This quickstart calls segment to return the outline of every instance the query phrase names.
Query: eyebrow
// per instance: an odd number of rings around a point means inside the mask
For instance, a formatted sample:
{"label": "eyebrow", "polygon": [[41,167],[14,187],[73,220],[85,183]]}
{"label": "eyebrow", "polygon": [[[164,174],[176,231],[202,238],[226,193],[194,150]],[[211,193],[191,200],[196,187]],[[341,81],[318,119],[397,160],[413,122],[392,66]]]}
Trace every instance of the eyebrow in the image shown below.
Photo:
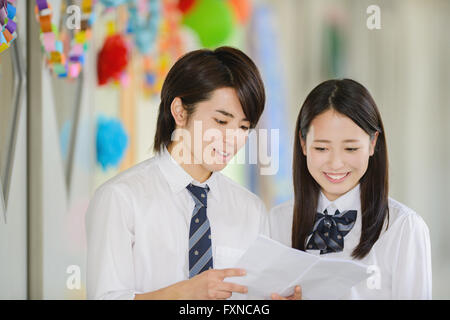
{"label": "eyebrow", "polygon": [[[220,109],[216,110],[215,111],[220,113],[224,115],[225,116],[232,118],[234,118],[234,115],[230,113]],[[243,118],[242,121],[250,121],[246,118]]]}
{"label": "eyebrow", "polygon": [[[354,139],[347,139],[342,142],[347,143],[360,142],[360,140]],[[328,143],[332,143],[330,142],[332,141],[328,140],[319,139],[317,140],[312,141],[315,142]]]}

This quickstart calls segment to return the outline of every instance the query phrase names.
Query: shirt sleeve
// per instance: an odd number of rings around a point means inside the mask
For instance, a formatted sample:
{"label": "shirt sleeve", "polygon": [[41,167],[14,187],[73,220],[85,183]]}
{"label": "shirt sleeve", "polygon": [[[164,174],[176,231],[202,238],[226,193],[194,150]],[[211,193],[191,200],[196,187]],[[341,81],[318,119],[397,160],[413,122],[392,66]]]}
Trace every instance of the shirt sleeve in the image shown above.
{"label": "shirt sleeve", "polygon": [[270,237],[269,217],[269,215],[267,209],[265,205],[261,200],[260,203],[260,216],[261,214],[260,221],[260,231],[259,233],[265,236]]}
{"label": "shirt sleeve", "polygon": [[277,231],[277,221],[276,217],[275,208],[272,208],[269,212],[268,216],[269,232],[272,239],[279,241],[279,237],[275,236],[279,233],[275,232]]}
{"label": "shirt sleeve", "polygon": [[272,239],[290,247],[292,246],[291,236],[292,234],[292,220],[293,222],[292,213],[292,205],[285,204],[287,205],[277,206],[271,209],[269,215],[269,220],[270,234]]}
{"label": "shirt sleeve", "polygon": [[396,262],[394,264],[392,277],[392,299],[432,299],[432,281],[431,254],[429,230],[423,219],[418,215],[414,213],[407,216],[400,227],[399,234],[399,243]]}
{"label": "shirt sleeve", "polygon": [[87,299],[134,299],[135,293],[133,255],[132,249],[134,242],[134,227],[132,211],[130,200],[112,186],[102,186],[97,190],[92,199],[86,214],[87,258]]}

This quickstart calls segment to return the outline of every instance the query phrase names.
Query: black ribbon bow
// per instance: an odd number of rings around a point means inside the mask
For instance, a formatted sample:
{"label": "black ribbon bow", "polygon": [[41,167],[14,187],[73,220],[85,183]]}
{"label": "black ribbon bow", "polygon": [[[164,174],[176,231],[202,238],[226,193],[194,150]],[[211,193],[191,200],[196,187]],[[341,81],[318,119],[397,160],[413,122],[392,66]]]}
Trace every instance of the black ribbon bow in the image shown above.
{"label": "black ribbon bow", "polygon": [[334,252],[339,252],[343,250],[344,246],[344,238],[350,231],[353,227],[355,223],[357,215],[357,210],[348,210],[341,213],[337,209],[334,215],[329,215],[326,209],[323,214],[321,213],[316,213],[315,223],[313,229],[312,234],[306,248],[308,250],[320,250],[320,254],[324,254]]}

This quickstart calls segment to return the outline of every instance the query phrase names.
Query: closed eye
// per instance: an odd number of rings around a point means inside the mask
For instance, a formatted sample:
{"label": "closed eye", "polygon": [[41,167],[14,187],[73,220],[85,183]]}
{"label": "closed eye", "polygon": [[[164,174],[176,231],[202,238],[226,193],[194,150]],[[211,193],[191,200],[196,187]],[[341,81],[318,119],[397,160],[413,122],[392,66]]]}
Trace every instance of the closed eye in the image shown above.
{"label": "closed eye", "polygon": [[227,121],[223,121],[215,118],[213,119],[219,124],[224,125],[228,123]]}
{"label": "closed eye", "polygon": [[358,150],[360,148],[346,148],[347,151],[353,152]]}
{"label": "closed eye", "polygon": [[315,147],[314,149],[318,151],[325,151],[326,149],[327,148],[319,147]]}

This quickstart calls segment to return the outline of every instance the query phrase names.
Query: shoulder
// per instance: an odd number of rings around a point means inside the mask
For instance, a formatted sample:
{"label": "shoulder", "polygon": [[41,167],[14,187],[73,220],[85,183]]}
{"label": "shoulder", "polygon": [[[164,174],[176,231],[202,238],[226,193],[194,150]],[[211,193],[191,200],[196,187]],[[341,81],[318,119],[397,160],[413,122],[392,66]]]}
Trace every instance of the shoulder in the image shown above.
{"label": "shoulder", "polygon": [[154,177],[158,174],[159,168],[157,165],[156,157],[152,157],[137,164],[121,172],[115,176],[106,181],[97,188],[94,195],[99,195],[105,193],[112,193],[125,195],[132,196],[140,185],[145,184],[148,182],[149,177],[153,176]]}
{"label": "shoulder", "polygon": [[428,227],[426,223],[422,217],[416,212],[412,209],[408,207],[404,204],[390,197],[389,197],[388,201],[389,209],[389,228],[397,230],[399,232],[415,232],[422,231],[428,233],[429,231]]}
{"label": "shoulder", "polygon": [[269,221],[271,236],[274,240],[281,242],[287,246],[291,246],[292,225],[293,217],[294,199],[284,202],[274,207],[270,210],[269,217]]}
{"label": "shoulder", "polygon": [[235,200],[240,204],[244,204],[253,205],[259,207],[265,207],[263,201],[255,194],[246,188],[230,178],[219,172],[217,172],[217,180],[222,192],[223,193],[227,194]]}
{"label": "shoulder", "polygon": [[292,218],[294,205],[294,200],[292,199],[290,200],[282,203],[278,205],[277,205],[270,210],[270,215],[276,218],[277,217],[285,217],[287,216]]}

